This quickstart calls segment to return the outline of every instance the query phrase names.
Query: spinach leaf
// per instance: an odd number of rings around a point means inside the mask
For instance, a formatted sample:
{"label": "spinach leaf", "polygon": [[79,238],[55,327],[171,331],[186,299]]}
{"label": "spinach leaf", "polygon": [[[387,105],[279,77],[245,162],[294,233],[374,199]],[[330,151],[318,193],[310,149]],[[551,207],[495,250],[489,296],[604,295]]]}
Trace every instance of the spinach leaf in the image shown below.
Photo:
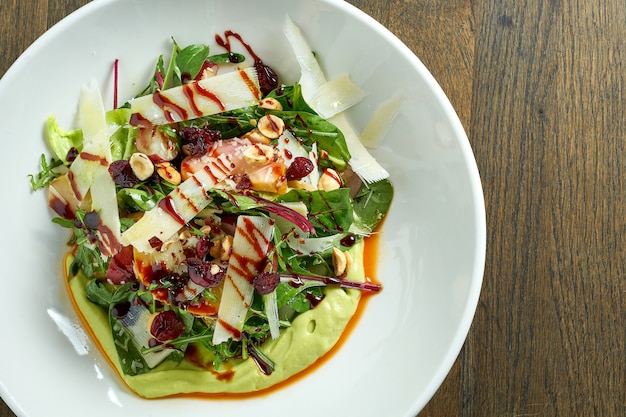
{"label": "spinach leaf", "polygon": [[300,84],[297,83],[290,86],[282,86],[269,93],[267,97],[274,98],[282,104],[283,111],[293,111],[304,112],[312,114],[317,114],[308,104],[303,97]]}
{"label": "spinach leaf", "polygon": [[323,118],[315,114],[301,111],[271,111],[271,113],[281,118],[293,133],[303,140],[304,144],[310,147],[317,141],[319,155],[323,155],[321,151],[325,151],[326,155],[320,157],[319,162],[321,167],[332,167],[341,171],[345,170],[347,163],[351,157],[343,133],[334,124]]}
{"label": "spinach leaf", "polygon": [[245,61],[245,56],[241,54],[230,52],[232,53],[225,53],[208,56],[207,60],[216,64],[241,63]]}
{"label": "spinach leaf", "polygon": [[186,77],[194,80],[202,68],[209,55],[209,48],[207,45],[195,44],[191,44],[179,51],[176,57],[176,63],[175,72],[177,75],[180,82]]}
{"label": "spinach leaf", "polygon": [[251,121],[259,118],[263,116],[264,112],[255,106],[225,112],[220,114],[206,116],[196,120],[193,125],[206,124],[210,129],[220,131],[223,139],[227,139],[240,136],[256,127]]}
{"label": "spinach leaf", "polygon": [[390,181],[386,179],[372,184],[363,184],[357,193],[354,198],[353,206],[354,212],[363,226],[370,230],[374,230],[378,226],[385,216],[389,209],[393,198],[393,187]]}
{"label": "spinach leaf", "polygon": [[285,194],[278,197],[275,201],[282,202],[302,202],[307,206],[309,219],[315,228],[318,237],[328,236],[347,232],[353,221],[353,212],[349,189],[345,188],[329,191],[309,191],[294,189]]}

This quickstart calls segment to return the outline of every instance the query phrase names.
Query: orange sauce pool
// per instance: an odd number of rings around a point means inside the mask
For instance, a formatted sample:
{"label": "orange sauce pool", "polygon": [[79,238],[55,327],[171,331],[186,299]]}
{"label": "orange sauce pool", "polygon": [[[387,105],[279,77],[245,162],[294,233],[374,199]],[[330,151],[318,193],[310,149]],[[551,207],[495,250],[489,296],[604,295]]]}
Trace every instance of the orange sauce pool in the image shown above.
{"label": "orange sauce pool", "polygon": [[[177,394],[168,397],[173,398],[196,398],[216,400],[224,400],[267,396],[310,375],[323,365],[342,347],[356,327],[362,316],[368,302],[376,294],[364,291],[356,311],[335,346],[313,364],[290,378],[266,389],[248,393],[205,393]],[[364,240],[364,268],[367,282],[380,284],[376,277],[376,269],[378,262],[380,235],[380,229]],[[91,339],[112,368],[117,373],[120,380],[124,381],[112,359],[106,353],[89,324],[79,309],[69,286],[69,281],[67,275],[67,268],[64,268],[66,288],[74,308],[81,320]]]}

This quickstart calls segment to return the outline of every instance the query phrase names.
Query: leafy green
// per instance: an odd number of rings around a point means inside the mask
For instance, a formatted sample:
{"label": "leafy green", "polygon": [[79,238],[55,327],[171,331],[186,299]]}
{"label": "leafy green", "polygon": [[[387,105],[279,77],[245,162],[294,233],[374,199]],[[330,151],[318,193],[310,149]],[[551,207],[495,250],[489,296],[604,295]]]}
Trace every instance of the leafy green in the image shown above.
{"label": "leafy green", "polygon": [[77,149],[78,151],[82,150],[83,142],[83,134],[81,129],[65,130],[60,128],[54,115],[52,115],[46,120],[44,128],[44,135],[46,142],[53,153],[55,158],[67,163],[66,159],[69,151],[73,148]]}
{"label": "leafy green", "polygon": [[132,331],[123,324],[122,320],[116,318],[115,315],[109,312],[109,320],[115,345],[119,358],[119,363],[124,373],[128,375],[139,375],[151,371],[140,349],[135,342]]}
{"label": "leafy green", "polygon": [[149,83],[142,92],[136,96],[139,97],[153,94],[157,91],[161,89],[163,85],[163,77],[165,73],[164,60],[163,55],[160,55],[157,61],[153,75]]}
{"label": "leafy green", "polygon": [[152,94],[157,91],[181,85],[185,77],[195,78],[202,68],[209,55],[209,49],[208,45],[192,44],[181,49],[177,42],[172,38],[173,45],[167,67],[165,67],[165,60],[162,54],[158,59],[153,76],[149,84],[138,96],[142,96]]}
{"label": "leafy green", "polygon": [[70,246],[76,245],[76,252],[73,260],[69,268],[69,276],[73,277],[81,271],[88,277],[94,277],[106,275],[107,265],[107,261],[104,260],[98,247],[94,242],[96,241],[95,232],[87,227],[84,219],[87,212],[78,208],[75,210],[76,220],[57,217],[53,218],[52,222],[60,226],[71,230],[71,235],[67,243]]}
{"label": "leafy green", "polygon": [[87,299],[91,302],[97,305],[108,309],[112,301],[112,297],[113,295],[106,286],[103,281],[96,279],[91,279],[86,286],[86,291]]}
{"label": "leafy green", "polygon": [[284,111],[291,111],[304,112],[312,114],[318,114],[308,104],[303,97],[302,92],[301,85],[297,83],[289,86],[282,86],[274,90],[267,95],[267,97],[274,98],[281,103],[281,105]]}
{"label": "leafy green", "polygon": [[307,311],[311,309],[311,303],[309,300],[310,296],[316,297],[320,297],[324,294],[322,292],[323,284],[315,281],[304,281],[299,285],[295,285],[285,282],[281,282],[276,289],[277,293],[277,300],[279,308],[282,308],[286,306],[291,307],[295,312],[300,313]]}
{"label": "leafy green", "polygon": [[165,194],[155,190],[148,192],[147,190],[138,188],[121,188],[117,194],[118,202],[119,206],[129,212],[148,211],[155,207],[161,199],[165,197]]}
{"label": "leafy green", "polygon": [[183,74],[188,74],[189,79],[195,79],[202,68],[209,55],[209,48],[207,45],[195,44],[191,44],[180,50],[176,56],[176,64],[174,71],[178,77],[178,81],[182,83],[184,76]]}
{"label": "leafy green", "polygon": [[[177,67],[176,63],[177,59],[177,56],[181,49],[174,39],[172,37],[173,44],[169,62],[168,66],[163,76],[163,84],[161,88],[163,90],[176,86],[179,82],[180,78],[180,74],[176,74],[177,72]],[[178,75],[177,80],[174,76]]]}
{"label": "leafy green", "polygon": [[313,273],[322,276],[333,274],[333,269],[330,254],[317,253],[313,254],[304,254],[297,251],[290,247],[286,239],[289,235],[281,235],[280,231],[274,232],[274,252],[277,254],[276,259],[278,264],[277,268],[277,272],[309,275]]}
{"label": "leafy green", "polygon": [[361,224],[371,231],[375,229],[384,218],[388,211],[393,198],[393,187],[390,180],[386,179],[370,184],[363,183],[359,190],[355,196],[352,206],[357,217],[360,220]]}
{"label": "leafy green", "polygon": [[33,191],[44,188],[50,184],[54,179],[60,175],[55,169],[56,168],[63,165],[63,161],[51,157],[50,162],[47,161],[45,154],[42,154],[40,161],[40,171],[35,178],[33,174],[28,175],[31,185]]}
{"label": "leafy green", "polygon": [[191,122],[192,125],[201,125],[206,124],[213,130],[220,131],[223,139],[227,139],[240,136],[253,129],[256,125],[251,121],[258,119],[265,113],[256,106],[234,110],[214,115],[206,116]]}
{"label": "leafy green", "polygon": [[218,64],[241,63],[245,61],[245,56],[241,54],[230,52],[232,53],[225,53],[213,55],[208,57],[207,60],[213,63]]}
{"label": "leafy green", "polygon": [[[208,116],[192,121],[190,125],[208,125],[211,129],[220,131],[224,139],[241,136],[255,127],[254,121],[269,113],[273,114],[283,119],[287,128],[302,140],[306,148],[310,151],[313,144],[317,143],[318,153],[325,155],[320,158],[320,167],[332,167],[341,171],[345,169],[351,156],[343,134],[334,124],[319,116],[306,110],[269,111],[253,106]],[[295,107],[307,109],[308,105],[301,99],[297,99],[298,87],[290,90],[293,96],[283,95],[280,100],[293,102]],[[290,100],[292,96],[297,100]]]}
{"label": "leafy green", "polygon": [[345,188],[329,191],[309,191],[294,189],[285,194],[278,197],[276,201],[281,202],[302,202],[307,206],[309,219],[313,225],[319,237],[328,236],[347,232],[353,221],[353,212],[349,189]]}
{"label": "leafy green", "polygon": [[118,128],[110,137],[110,142],[112,157],[113,161],[125,159],[129,159],[132,154],[136,151],[135,139],[137,134],[137,128],[130,126],[129,123],[131,112],[128,108],[121,107],[117,109],[111,110],[106,113],[106,120],[108,124],[118,126]]}
{"label": "leafy green", "polygon": [[332,167],[341,171],[345,169],[351,157],[343,133],[334,124],[323,118],[315,114],[302,111],[271,111],[271,113],[281,118],[294,134],[303,140],[304,144],[310,147],[316,142],[318,147],[318,152],[322,155],[321,151],[325,151],[326,156],[320,157],[319,162],[321,167]]}

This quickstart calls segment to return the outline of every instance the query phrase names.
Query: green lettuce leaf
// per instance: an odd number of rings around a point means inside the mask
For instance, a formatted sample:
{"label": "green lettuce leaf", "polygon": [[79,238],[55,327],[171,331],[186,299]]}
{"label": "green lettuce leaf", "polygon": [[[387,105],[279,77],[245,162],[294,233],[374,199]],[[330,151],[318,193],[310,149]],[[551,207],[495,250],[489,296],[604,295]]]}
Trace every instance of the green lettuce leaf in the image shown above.
{"label": "green lettuce leaf", "polygon": [[111,152],[113,161],[124,159],[129,159],[132,153],[136,152],[135,140],[137,133],[137,128],[130,126],[129,123],[131,112],[129,108],[122,108],[111,110],[106,113],[106,120],[108,124],[119,126],[117,130],[111,135],[110,140]]}
{"label": "green lettuce leaf", "polygon": [[71,148],[75,148],[79,151],[82,150],[83,142],[83,134],[81,129],[64,130],[60,128],[54,115],[51,115],[46,121],[44,127],[44,132],[45,140],[56,158],[67,163],[66,157]]}

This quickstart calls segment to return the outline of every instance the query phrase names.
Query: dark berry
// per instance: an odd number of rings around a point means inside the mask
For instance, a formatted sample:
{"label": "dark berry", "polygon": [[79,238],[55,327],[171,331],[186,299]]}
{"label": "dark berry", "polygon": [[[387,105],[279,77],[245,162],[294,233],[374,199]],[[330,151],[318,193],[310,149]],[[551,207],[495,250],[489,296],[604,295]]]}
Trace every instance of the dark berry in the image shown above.
{"label": "dark berry", "polygon": [[310,174],[314,170],[314,166],[313,162],[309,159],[305,157],[297,156],[293,161],[286,171],[286,178],[288,181],[295,180],[299,180],[305,177]]}

